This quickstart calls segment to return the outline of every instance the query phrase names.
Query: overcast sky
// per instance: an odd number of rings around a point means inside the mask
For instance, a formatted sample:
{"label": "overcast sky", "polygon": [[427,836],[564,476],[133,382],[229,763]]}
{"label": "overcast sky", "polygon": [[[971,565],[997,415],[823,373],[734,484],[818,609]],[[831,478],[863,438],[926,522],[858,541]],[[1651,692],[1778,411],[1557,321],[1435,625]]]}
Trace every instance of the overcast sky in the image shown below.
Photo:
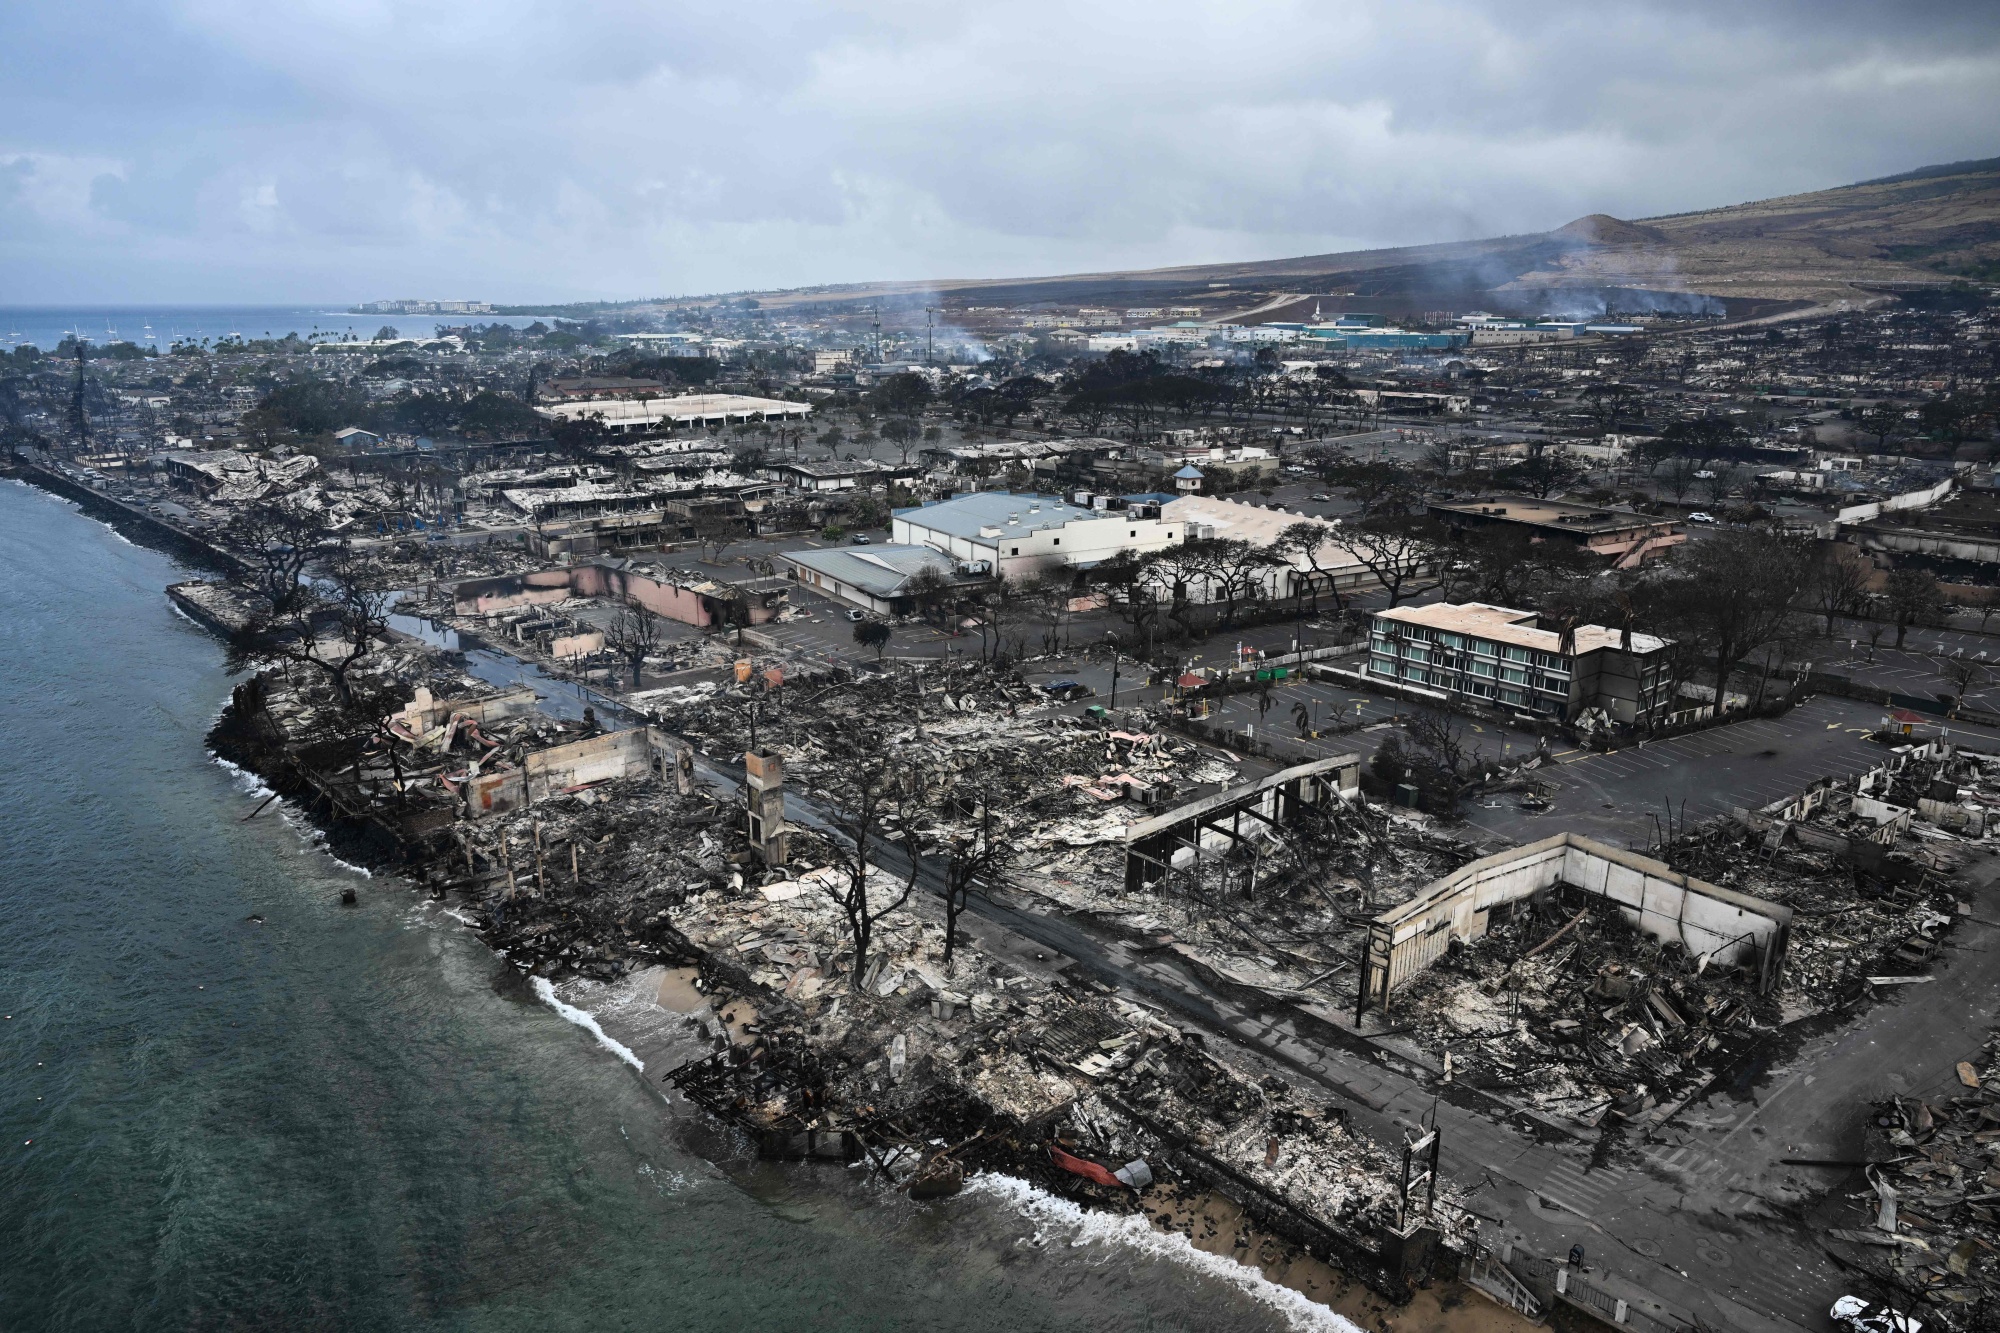
{"label": "overcast sky", "polygon": [[1699,3],[1181,3],[680,3],[670,0],[15,0],[0,7],[0,303],[468,297],[501,300],[639,297],[870,279],[1016,275],[1262,258],[1540,230],[1592,211],[1632,217],[1725,204],[2000,152],[2000,5]]}

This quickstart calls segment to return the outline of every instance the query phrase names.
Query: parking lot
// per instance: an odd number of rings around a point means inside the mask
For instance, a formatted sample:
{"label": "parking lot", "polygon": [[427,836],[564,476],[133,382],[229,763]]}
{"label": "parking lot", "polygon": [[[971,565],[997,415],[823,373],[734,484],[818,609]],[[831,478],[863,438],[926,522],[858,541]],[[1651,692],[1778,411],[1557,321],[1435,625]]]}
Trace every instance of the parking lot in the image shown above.
{"label": "parking lot", "polygon": [[1973,673],[1966,683],[1965,699],[1973,708],[2000,712],[2000,647],[1994,639],[1968,631],[1911,631],[1902,650],[1880,645],[1871,651],[1865,640],[1839,636],[1825,645],[1826,661],[1814,660],[1815,668],[1865,684],[1912,696],[1937,697],[1957,695],[1959,686],[1947,670],[1969,662]]}
{"label": "parking lot", "polygon": [[[1519,795],[1507,794],[1468,807],[1464,813],[1475,829],[1507,842],[1526,842],[1561,831],[1579,832],[1618,845],[1644,848],[1656,835],[1656,819],[1699,821],[1741,807],[1753,809],[1798,792],[1820,777],[1856,774],[1884,761],[1887,748],[1864,738],[1881,724],[1882,706],[1822,695],[1779,718],[1752,720],[1606,753],[1558,753],[1556,764],[1539,775],[1551,807],[1540,811],[1524,809]],[[1949,735],[1981,748],[2000,749],[2000,737],[1987,730],[1944,724]],[[1921,740],[1939,734],[1939,726],[1921,728]]]}

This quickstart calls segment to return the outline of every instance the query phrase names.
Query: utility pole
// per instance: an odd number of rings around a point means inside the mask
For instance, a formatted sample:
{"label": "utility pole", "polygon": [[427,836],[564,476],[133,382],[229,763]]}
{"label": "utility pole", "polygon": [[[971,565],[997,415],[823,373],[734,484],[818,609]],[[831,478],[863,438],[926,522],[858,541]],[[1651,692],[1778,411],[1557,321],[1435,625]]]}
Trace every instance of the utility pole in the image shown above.
{"label": "utility pole", "polygon": [[89,453],[89,426],[85,401],[85,341],[79,337],[74,340],[74,351],[76,363],[76,374],[71,407],[71,423],[79,442],[78,453]]}
{"label": "utility pole", "polygon": [[871,325],[873,345],[873,359],[876,364],[880,364],[882,359],[881,344],[881,324],[879,316],[879,303],[871,304]]}
{"label": "utility pole", "polygon": [[926,316],[926,353],[925,362],[927,366],[932,364],[932,341],[933,315],[938,308],[926,306],[925,310]]}

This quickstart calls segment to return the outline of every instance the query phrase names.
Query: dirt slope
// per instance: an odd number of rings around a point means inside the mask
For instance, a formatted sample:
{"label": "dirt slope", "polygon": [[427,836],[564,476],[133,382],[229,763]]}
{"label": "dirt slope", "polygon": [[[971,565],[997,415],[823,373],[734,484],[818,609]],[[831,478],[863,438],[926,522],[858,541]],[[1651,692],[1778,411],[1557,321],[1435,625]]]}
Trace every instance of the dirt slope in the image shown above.
{"label": "dirt slope", "polygon": [[[1198,302],[1216,314],[1268,304],[1275,293],[1331,294],[1393,313],[1435,308],[1574,308],[1704,305],[1703,297],[1723,299],[1733,310],[1774,303],[1863,304],[1881,300],[1881,290],[1966,277],[2000,281],[2000,158],[1927,168],[1875,181],[1690,213],[1629,221],[1595,213],[1543,234],[1240,263],[1018,279],[883,283],[770,294],[772,304],[865,301],[965,304]],[[1297,317],[1309,302],[1277,310],[1274,317]]]}

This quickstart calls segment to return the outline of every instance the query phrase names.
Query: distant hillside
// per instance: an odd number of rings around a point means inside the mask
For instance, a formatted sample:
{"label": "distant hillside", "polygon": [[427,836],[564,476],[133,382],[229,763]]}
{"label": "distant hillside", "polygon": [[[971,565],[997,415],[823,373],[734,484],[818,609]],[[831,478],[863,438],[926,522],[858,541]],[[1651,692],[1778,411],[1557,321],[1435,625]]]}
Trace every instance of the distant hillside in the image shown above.
{"label": "distant hillside", "polygon": [[1877,301],[1885,290],[1969,278],[2000,282],[2000,158],[1930,167],[1839,188],[1633,222],[1596,213],[1544,234],[1231,264],[1010,280],[960,280],[871,284],[767,294],[766,304],[881,302],[888,306],[940,294],[948,305],[1055,303],[1201,303],[1205,314],[1257,311],[1251,318],[1278,319],[1309,311],[1316,294],[1336,297],[1330,308],[1373,308],[1390,315],[1432,309],[1619,310],[1729,308],[1732,314],[1787,305]]}

